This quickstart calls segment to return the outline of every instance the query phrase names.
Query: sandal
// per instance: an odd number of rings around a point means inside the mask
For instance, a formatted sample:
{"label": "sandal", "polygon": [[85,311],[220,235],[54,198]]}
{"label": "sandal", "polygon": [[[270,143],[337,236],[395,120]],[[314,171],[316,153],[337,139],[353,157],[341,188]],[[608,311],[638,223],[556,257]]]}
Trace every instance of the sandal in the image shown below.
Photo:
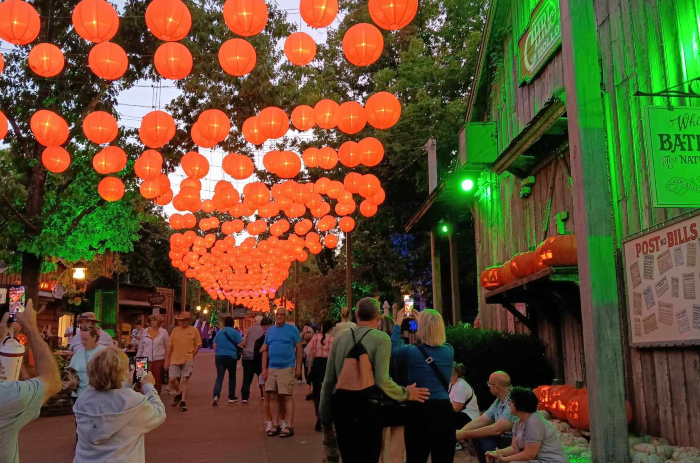
{"label": "sandal", "polygon": [[294,436],[294,431],[292,427],[288,427],[281,431],[279,438],[288,438]]}
{"label": "sandal", "polygon": [[279,435],[281,430],[279,425],[276,426],[272,426],[272,428],[267,432],[267,436],[269,437],[273,437]]}

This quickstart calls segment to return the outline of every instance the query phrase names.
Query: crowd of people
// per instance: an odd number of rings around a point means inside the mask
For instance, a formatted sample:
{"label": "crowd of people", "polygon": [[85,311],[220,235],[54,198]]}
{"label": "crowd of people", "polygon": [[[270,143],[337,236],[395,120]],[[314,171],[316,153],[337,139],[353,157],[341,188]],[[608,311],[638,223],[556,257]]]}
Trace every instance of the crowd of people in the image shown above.
{"label": "crowd of people", "polygon": [[[513,385],[508,374],[497,370],[488,379],[489,389],[495,400],[482,415],[473,389],[464,378],[465,366],[454,361],[454,349],[447,343],[442,315],[433,310],[406,312],[395,308],[392,316],[382,314],[377,298],[361,298],[354,312],[344,307],[340,322],[325,321],[316,326],[308,323],[301,330],[289,322],[286,308],[277,307],[273,318],[260,316],[242,335],[232,318],[227,316],[211,342],[216,370],[211,405],[218,406],[225,378],[228,373],[228,402],[237,402],[237,365],[242,361],[241,402],[249,403],[252,384],[257,375],[267,437],[293,438],[295,413],[294,388],[306,379],[316,415],[315,431],[324,433],[325,461],[376,462],[452,462],[456,451],[469,441],[481,463],[520,461],[568,462],[553,426],[537,413],[538,400],[531,390]],[[29,302],[26,311],[17,315],[17,330],[21,329],[34,356],[36,377],[23,381],[0,381],[0,462],[19,462],[17,438],[21,428],[38,416],[42,405],[63,388],[72,391],[76,428],[75,462],[92,461],[145,462],[145,434],[161,425],[167,416],[159,394],[166,383],[174,406],[185,413],[196,357],[202,346],[200,331],[192,325],[189,312],[180,313],[170,333],[163,327],[160,316],[149,317],[147,328],[136,325],[131,337],[137,347],[136,356],[148,358],[148,374],[136,382],[132,364],[123,349],[116,348],[107,333],[99,328],[94,312],[81,315],[76,333],[69,339],[72,356],[63,384],[55,361],[36,324],[36,313]],[[0,339],[6,339],[8,328],[7,313],[0,323]],[[406,316],[414,329],[406,331]]]}

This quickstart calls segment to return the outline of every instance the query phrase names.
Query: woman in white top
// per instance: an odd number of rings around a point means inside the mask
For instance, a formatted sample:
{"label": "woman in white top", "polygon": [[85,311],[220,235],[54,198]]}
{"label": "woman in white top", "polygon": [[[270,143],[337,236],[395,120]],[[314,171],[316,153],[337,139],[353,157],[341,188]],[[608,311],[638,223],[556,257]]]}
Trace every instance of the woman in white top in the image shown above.
{"label": "woman in white top", "polygon": [[341,322],[337,323],[331,332],[331,336],[337,337],[339,333],[345,330],[353,328],[357,326],[356,323],[351,321],[352,314],[350,309],[344,306],[341,310]]}
{"label": "woman in white top", "polygon": [[473,420],[480,416],[477,398],[472,388],[463,378],[465,372],[465,368],[463,364],[455,362],[453,366],[452,374],[450,382],[450,390],[449,394],[451,403],[456,414],[456,429],[460,429]]}
{"label": "woman in white top", "polygon": [[88,387],[88,382],[87,365],[91,357],[98,352],[107,347],[98,344],[99,340],[99,333],[96,327],[92,326],[88,326],[81,329],[78,334],[81,336],[81,344],[76,350],[70,361],[70,367],[74,369],[79,380],[78,389],[71,394],[75,401]]}
{"label": "woman in white top", "polygon": [[140,341],[138,346],[137,357],[147,357],[149,364],[149,371],[152,372],[155,379],[155,388],[160,395],[163,383],[164,371],[164,361],[168,346],[169,340],[169,336],[167,330],[162,327],[162,321],[159,315],[153,315],[149,317],[149,329],[143,330]]}

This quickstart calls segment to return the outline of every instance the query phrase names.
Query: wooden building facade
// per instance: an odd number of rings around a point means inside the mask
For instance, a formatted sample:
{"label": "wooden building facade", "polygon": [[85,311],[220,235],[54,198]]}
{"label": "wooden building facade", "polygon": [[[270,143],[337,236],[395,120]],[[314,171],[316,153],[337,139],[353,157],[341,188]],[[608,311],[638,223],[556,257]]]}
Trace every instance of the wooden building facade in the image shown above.
{"label": "wooden building facade", "polygon": [[[599,149],[607,153],[608,177],[599,179],[611,186],[610,204],[588,213],[609,216],[614,228],[622,347],[626,395],[634,408],[634,431],[664,437],[676,445],[700,446],[700,349],[697,345],[632,347],[622,256],[625,241],[640,232],[697,210],[698,203],[691,207],[655,207],[643,113],[648,105],[684,107],[700,106],[700,101],[691,94],[700,76],[699,35],[700,0],[644,2],[632,0],[593,0],[599,60],[600,96],[606,140]],[[507,261],[515,254],[533,249],[548,237],[574,232],[578,210],[574,210],[575,192],[567,127],[567,101],[558,0],[493,0],[463,131],[460,156],[463,171],[478,172],[478,186],[471,210],[475,226],[478,271]],[[480,290],[480,316],[483,327],[532,333],[542,339],[557,376],[568,384],[587,380],[580,298],[573,286],[579,283],[574,270],[563,275],[550,274],[537,281],[517,282],[516,287],[490,292]]]}

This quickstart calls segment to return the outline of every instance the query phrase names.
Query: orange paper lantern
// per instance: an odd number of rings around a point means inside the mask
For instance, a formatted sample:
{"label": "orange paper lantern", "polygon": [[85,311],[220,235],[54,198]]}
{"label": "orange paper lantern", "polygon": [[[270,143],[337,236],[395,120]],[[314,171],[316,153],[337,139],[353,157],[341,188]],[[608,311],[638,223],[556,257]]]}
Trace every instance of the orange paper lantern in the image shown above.
{"label": "orange paper lantern", "polygon": [[329,147],[324,147],[319,149],[318,154],[318,167],[326,170],[330,170],[336,166],[338,161],[338,157],[337,152],[333,149]]}
{"label": "orange paper lantern", "polygon": [[351,63],[357,66],[367,66],[375,62],[380,57],[383,50],[384,41],[381,32],[375,26],[365,23],[361,23],[353,26],[346,32],[343,38],[342,45],[343,51],[347,60]]}
{"label": "orange paper lantern", "polygon": [[118,134],[118,127],[116,119],[109,113],[102,111],[94,111],[86,116],[82,125],[83,131],[87,139],[98,145],[109,143],[115,139]]}
{"label": "orange paper lantern", "polygon": [[201,125],[199,121],[196,121],[192,126],[190,134],[193,141],[197,146],[204,148],[212,148],[217,144],[217,140],[207,138],[203,136],[200,130]]}
{"label": "orange paper lantern", "polygon": [[338,156],[339,160],[344,166],[352,168],[358,166],[360,163],[360,154],[359,147],[358,143],[352,141],[348,141],[341,145],[338,151]]}
{"label": "orange paper lantern", "polygon": [[384,148],[381,142],[377,139],[373,137],[368,137],[363,139],[358,143],[358,147],[360,155],[360,162],[364,165],[370,167],[377,165],[381,162],[384,156]]}
{"label": "orange paper lantern", "polygon": [[343,184],[345,188],[350,192],[354,194],[359,193],[362,184],[363,176],[356,172],[351,172],[345,176]]}
{"label": "orange paper lantern", "polygon": [[286,38],[284,46],[284,52],[288,60],[293,64],[299,66],[303,66],[309,64],[315,57],[317,48],[315,43],[311,36],[303,32],[296,32]]}
{"label": "orange paper lantern", "polygon": [[179,43],[173,42],[168,42],[159,46],[154,57],[154,63],[156,70],[162,77],[172,80],[178,80],[186,77],[190,74],[193,64],[193,59],[191,54],[187,47]]}
{"label": "orange paper lantern", "polygon": [[339,222],[339,227],[343,232],[348,233],[352,231],[355,227],[355,220],[351,217],[342,217]]}
{"label": "orange paper lantern", "polygon": [[223,10],[224,21],[231,31],[238,35],[246,37],[253,36],[261,32],[267,23],[268,19],[268,8],[263,0],[228,0],[224,3]]}
{"label": "orange paper lantern", "polygon": [[0,140],[4,139],[7,133],[8,129],[8,121],[5,115],[0,110]]}
{"label": "orange paper lantern", "polygon": [[0,74],[1,74],[4,68],[5,63],[1,52],[0,55]]}
{"label": "orange paper lantern", "polygon": [[15,45],[25,45],[35,40],[39,34],[40,28],[40,18],[35,8],[25,1],[19,0],[4,0],[0,5],[0,38]]}
{"label": "orange paper lantern", "polygon": [[170,42],[178,41],[184,38],[190,30],[192,22],[189,10],[185,4],[179,0],[154,0],[147,6],[145,17],[147,26],[153,35],[162,40]]}
{"label": "orange paper lantern", "polygon": [[323,241],[323,245],[327,248],[332,249],[336,247],[338,243],[339,239],[336,235],[332,234],[327,234]]}
{"label": "orange paper lantern", "polygon": [[364,108],[360,103],[354,102],[345,102],[340,105],[338,110],[337,121],[338,129],[347,134],[354,134],[360,131],[365,127],[367,120]]}
{"label": "orange paper lantern", "polygon": [[301,0],[300,5],[300,13],[304,21],[313,28],[321,28],[329,26],[333,21],[336,18],[339,8],[338,0]]}
{"label": "orange paper lantern", "polygon": [[64,67],[65,61],[62,51],[55,45],[48,43],[41,43],[32,48],[28,57],[28,63],[33,72],[42,77],[50,77],[58,75]]}
{"label": "orange paper lantern", "polygon": [[255,145],[259,145],[264,143],[267,139],[260,129],[259,119],[256,115],[245,120],[242,127],[242,132],[246,141]]}
{"label": "orange paper lantern", "polygon": [[108,41],[116,35],[119,27],[119,17],[117,12],[111,4],[104,0],[81,0],[72,12],[72,20],[76,33],[86,40],[94,43],[98,43]]}
{"label": "orange paper lantern", "polygon": [[122,170],[126,165],[127,158],[125,153],[121,148],[114,146],[108,146],[103,149],[93,157],[93,167],[99,174],[106,175],[112,173],[116,173]]}
{"label": "orange paper lantern", "polygon": [[368,123],[378,129],[387,129],[393,126],[399,120],[401,113],[401,105],[399,101],[393,94],[386,92],[378,92],[370,97],[365,104],[365,109]]}
{"label": "orange paper lantern", "polygon": [[142,142],[147,146],[151,148],[160,148],[169,142],[175,134],[176,130],[174,119],[167,113],[159,110],[147,113],[142,119],[139,131],[139,136]]}
{"label": "orange paper lantern", "polygon": [[135,161],[134,170],[136,175],[143,180],[152,180],[160,174],[162,170],[162,156],[157,151],[151,150],[147,150]]}
{"label": "orange paper lantern", "polygon": [[260,182],[253,182],[245,185],[244,190],[245,199],[251,203],[258,208],[263,206],[270,202],[271,198],[270,191],[264,183]]}
{"label": "orange paper lantern", "polygon": [[302,155],[302,159],[305,165],[310,168],[318,167],[318,148],[311,147],[306,149]]}
{"label": "orange paper lantern", "polygon": [[121,199],[124,195],[124,186],[123,182],[119,179],[115,177],[106,177],[101,180],[98,186],[98,192],[102,198],[109,202],[113,202]]}
{"label": "orange paper lantern", "polygon": [[314,112],[313,108],[307,105],[301,105],[296,107],[292,112],[291,119],[292,123],[297,130],[304,131],[311,129],[315,124]]}
{"label": "orange paper lantern", "polygon": [[371,174],[367,174],[363,176],[360,183],[360,187],[358,192],[362,197],[366,198],[370,198],[374,196],[379,190],[381,186],[379,179],[375,176]]}
{"label": "orange paper lantern", "polygon": [[54,173],[63,173],[70,165],[71,159],[69,153],[63,148],[59,146],[52,146],[44,149],[42,153],[42,163],[46,169]]}
{"label": "orange paper lantern", "polygon": [[199,128],[199,132],[204,138],[214,140],[218,142],[223,141],[229,133],[231,128],[230,122],[227,116],[223,111],[216,109],[210,109],[202,112],[198,118]]}
{"label": "orange paper lantern", "polygon": [[142,196],[147,199],[155,199],[159,194],[160,190],[159,186],[155,180],[143,181],[139,187],[139,190]]}
{"label": "orange paper lantern", "polygon": [[395,30],[400,29],[406,26],[412,21],[416,14],[418,9],[418,0],[369,0],[368,4],[370,16],[376,25],[387,30]]}
{"label": "orange paper lantern", "polygon": [[224,171],[235,179],[240,180],[246,179],[252,175],[254,171],[254,164],[252,160],[246,156],[234,153],[231,153],[224,158],[223,167]]}
{"label": "orange paper lantern", "polygon": [[67,140],[69,133],[67,122],[61,117],[52,111],[46,110],[40,110],[35,112],[30,121],[30,128],[36,139],[39,143],[45,146],[57,146],[62,144]]}
{"label": "orange paper lantern", "polygon": [[291,151],[282,151],[277,157],[277,164],[274,172],[281,178],[293,178],[298,174],[301,168],[301,161],[298,155]]}
{"label": "orange paper lantern", "polygon": [[368,201],[378,206],[384,202],[386,197],[385,191],[380,187],[378,191],[374,196],[367,198],[367,202]]}
{"label": "orange paper lantern", "polygon": [[223,43],[219,50],[218,57],[222,69],[228,74],[239,77],[243,76],[251,72],[255,66],[257,57],[255,50],[250,43],[242,39],[234,38]]}
{"label": "orange paper lantern", "polygon": [[88,64],[95,75],[107,80],[116,80],[123,76],[128,67],[128,58],[125,52],[120,46],[110,42],[101,42],[94,46],[90,51],[88,57]]}
{"label": "orange paper lantern", "polygon": [[376,205],[372,203],[367,200],[365,200],[361,202],[360,207],[360,212],[363,216],[367,217],[371,217],[376,214],[377,210],[378,209]]}
{"label": "orange paper lantern", "polygon": [[314,118],[317,125],[324,129],[331,129],[337,126],[337,115],[339,107],[338,103],[328,99],[322,99],[314,107]]}
{"label": "orange paper lantern", "polygon": [[204,156],[196,152],[188,152],[181,158],[181,166],[186,175],[189,177],[200,179],[205,177],[209,170],[209,162]]}
{"label": "orange paper lantern", "polygon": [[289,128],[289,118],[283,110],[277,107],[267,107],[262,110],[257,117],[260,129],[264,136],[269,139],[275,139],[280,138],[286,134]]}

